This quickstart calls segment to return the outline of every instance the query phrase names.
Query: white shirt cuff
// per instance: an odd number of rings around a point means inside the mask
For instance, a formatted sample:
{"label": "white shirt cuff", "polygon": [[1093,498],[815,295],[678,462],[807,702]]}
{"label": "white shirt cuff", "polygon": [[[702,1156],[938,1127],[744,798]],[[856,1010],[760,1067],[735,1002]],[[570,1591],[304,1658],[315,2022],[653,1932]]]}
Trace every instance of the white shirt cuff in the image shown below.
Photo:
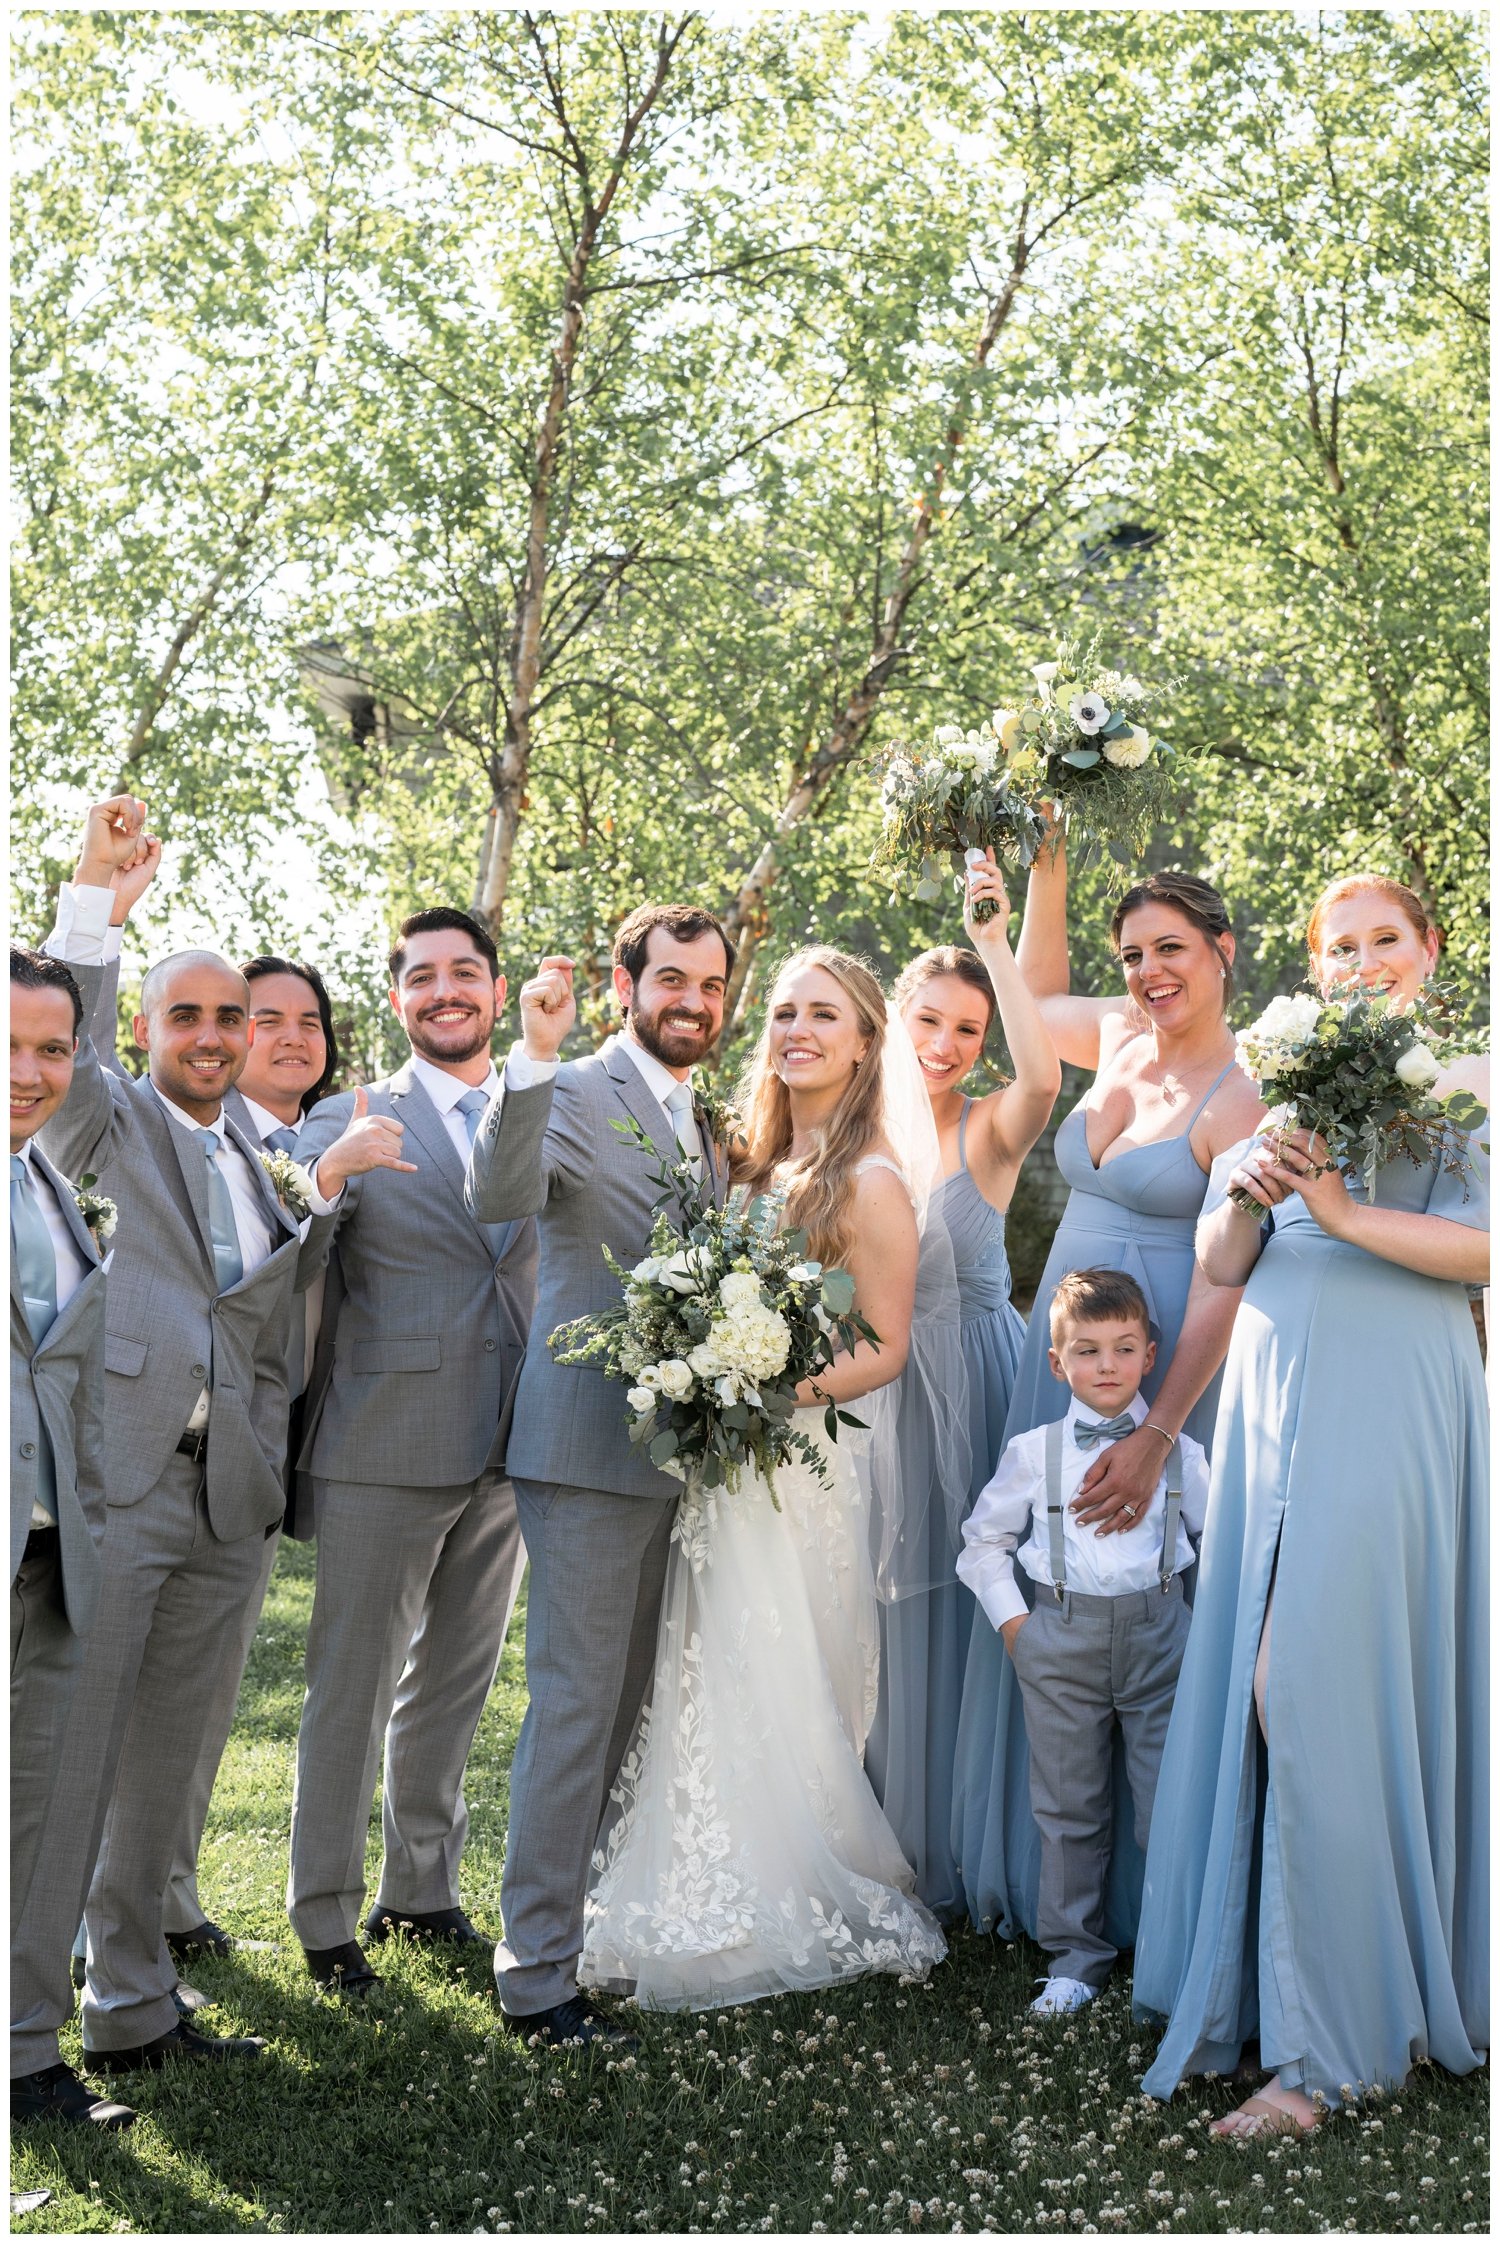
{"label": "white shirt cuff", "polygon": [[969,1548],[959,1555],[955,1565],[958,1577],[971,1589],[990,1623],[997,1632],[1010,1620],[1029,1611],[1015,1580],[1013,1558],[1008,1554],[987,1553],[983,1556]]}
{"label": "white shirt cuff", "polygon": [[[318,1189],[315,1164],[309,1175],[310,1181],[309,1204],[310,1217],[324,1217],[334,1212],[342,1200],[346,1186],[342,1183],[337,1192],[331,1199],[324,1196]],[[306,1236],[306,1226],[304,1225],[302,1235]]]}
{"label": "white shirt cuff", "polygon": [[59,889],[56,924],[43,945],[44,952],[65,962],[90,965],[111,963],[120,953],[123,929],[108,924],[115,898],[113,889],[66,883]]}
{"label": "white shirt cuff", "polygon": [[561,1063],[555,1059],[549,1061],[533,1058],[525,1052],[523,1043],[516,1041],[507,1057],[502,1078],[502,1089],[524,1090],[551,1081]]}

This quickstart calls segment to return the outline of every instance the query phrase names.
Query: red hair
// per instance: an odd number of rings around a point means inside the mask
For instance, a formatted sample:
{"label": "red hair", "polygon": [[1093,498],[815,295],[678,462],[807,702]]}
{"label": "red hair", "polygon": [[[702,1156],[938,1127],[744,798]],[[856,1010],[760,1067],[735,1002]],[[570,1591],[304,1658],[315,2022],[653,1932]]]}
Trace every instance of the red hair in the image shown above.
{"label": "red hair", "polygon": [[1406,918],[1424,945],[1430,936],[1441,942],[1441,935],[1413,890],[1392,878],[1374,874],[1358,874],[1329,883],[1314,903],[1307,923],[1306,940],[1309,952],[1314,958],[1320,954],[1327,915],[1334,907],[1355,894],[1370,892],[1377,893]]}

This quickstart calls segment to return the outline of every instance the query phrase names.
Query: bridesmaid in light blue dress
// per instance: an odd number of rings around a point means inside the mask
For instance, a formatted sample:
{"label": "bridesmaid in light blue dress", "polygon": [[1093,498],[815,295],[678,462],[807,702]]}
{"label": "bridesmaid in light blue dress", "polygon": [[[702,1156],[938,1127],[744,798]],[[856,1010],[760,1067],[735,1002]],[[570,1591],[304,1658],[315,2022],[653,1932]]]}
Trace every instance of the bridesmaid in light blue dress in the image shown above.
{"label": "bridesmaid in light blue dress", "polygon": [[[967,1380],[967,1472],[963,1486],[936,1491],[928,1512],[930,1590],[882,1606],[881,1698],[866,1750],[866,1771],[917,1877],[920,1896],[940,1918],[962,1917],[965,1901],[951,1842],[953,1769],[962,1682],[976,1601],[953,1572],[962,1522],[994,1467],[1026,1328],[1011,1301],[1005,1218],[1021,1164],[1049,1118],[1061,1080],[1055,1053],[1008,943],[1009,902],[992,854],[971,876],[970,895],[994,899],[998,910],[983,924],[964,916],[973,951],[949,946],[924,953],[905,968],[892,993],[927,1082],[946,1172],[940,1211],[952,1245],[958,1285],[961,1345]],[[1015,1075],[981,1100],[964,1096],[960,1085],[978,1062],[997,1011]],[[912,1412],[913,1438],[918,1441],[926,1414]],[[928,1469],[920,1455],[907,1470]]]}
{"label": "bridesmaid in light blue dress", "polygon": [[[1422,2057],[1462,2074],[1479,2065],[1488,2040],[1487,1429],[1481,1361],[1464,1289],[1486,1272],[1488,1145],[1465,1139],[1462,1174],[1397,1158],[1379,1171],[1372,1201],[1359,1181],[1317,1166],[1322,1142],[1291,1131],[1225,1154],[1199,1230],[1199,1255],[1213,1279],[1244,1291],[1226,1366],[1194,1620],[1157,1788],[1135,1974],[1137,2011],[1170,2019],[1144,2088],[1165,2099],[1187,2074],[1232,2071],[1252,2038],[1273,2078],[1215,2130],[1238,2135],[1305,2130],[1345,2095],[1399,2084]],[[1410,999],[1436,958],[1437,940],[1416,897],[1395,883],[1353,879],[1324,892],[1308,933],[1315,971],[1325,987],[1350,972]],[[1225,1198],[1243,1185],[1272,1212],[1259,1223]],[[1462,1062],[1453,1076],[1489,1103],[1481,1064]]]}
{"label": "bridesmaid in light blue dress", "polygon": [[[1078,1505],[1078,1519],[1102,1532],[1127,1532],[1159,1478],[1170,1441],[1183,1429],[1209,1446],[1218,1375],[1235,1303],[1193,1275],[1193,1234],[1213,1157],[1247,1135],[1262,1111],[1254,1087],[1237,1067],[1224,1007],[1235,943],[1223,902],[1206,883],[1179,873],[1152,875],[1127,892],[1114,913],[1110,934],[1124,969],[1126,997],[1098,1001],[1069,994],[1065,865],[1061,848],[1033,866],[1018,960],[1060,1059],[1098,1069],[1093,1088],[1057,1129],[1055,1157],[1072,1190],[1037,1292],[1004,1432],[1004,1440],[1063,1415],[1069,1395],[1048,1368],[1048,1302],[1062,1275],[1081,1267],[1124,1269],[1140,1282],[1150,1307],[1158,1355],[1142,1390],[1152,1408],[1148,1424],[1108,1449]],[[966,1666],[955,1767],[952,1832],[970,1916],[980,1930],[1034,1932],[1040,1850],[1029,1797],[1029,1753],[1019,1690],[1000,1636],[976,1612]],[[1106,1911],[1106,1936],[1121,1950],[1133,1944],[1143,1869],[1121,1756],[1116,1762],[1115,1835]]]}

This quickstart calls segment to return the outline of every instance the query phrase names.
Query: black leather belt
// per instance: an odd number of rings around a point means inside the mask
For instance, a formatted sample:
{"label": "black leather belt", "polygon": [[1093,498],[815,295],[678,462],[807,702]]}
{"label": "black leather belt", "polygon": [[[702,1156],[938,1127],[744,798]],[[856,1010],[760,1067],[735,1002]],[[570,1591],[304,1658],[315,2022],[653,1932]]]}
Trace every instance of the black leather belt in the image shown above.
{"label": "black leather belt", "polygon": [[206,1455],[208,1436],[208,1431],[206,1427],[197,1431],[184,1432],[176,1446],[176,1453],[190,1458],[201,1465]]}
{"label": "black leather belt", "polygon": [[35,1526],[29,1530],[23,1554],[23,1564],[29,1564],[45,1558],[56,1558],[59,1551],[59,1528],[55,1523],[44,1526]]}

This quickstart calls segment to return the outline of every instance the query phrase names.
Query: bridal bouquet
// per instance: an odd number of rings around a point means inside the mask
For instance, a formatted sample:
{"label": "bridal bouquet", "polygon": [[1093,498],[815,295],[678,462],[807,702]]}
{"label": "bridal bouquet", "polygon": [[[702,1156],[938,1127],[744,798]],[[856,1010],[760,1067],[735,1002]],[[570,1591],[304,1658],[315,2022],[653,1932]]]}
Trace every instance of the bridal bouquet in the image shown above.
{"label": "bridal bouquet", "polygon": [[[594,1364],[625,1383],[630,1441],[645,1445],[653,1465],[708,1490],[723,1485],[734,1491],[747,1465],[763,1475],[776,1505],[774,1469],[799,1453],[822,1479],[828,1476],[819,1448],[792,1421],[798,1384],[827,1371],[839,1346],[849,1351],[861,1337],[878,1346],[878,1336],[854,1308],[853,1279],[808,1258],[803,1233],[777,1229],[777,1195],[719,1208],[711,1204],[689,1165],[661,1158],[648,1135],[634,1123],[616,1124],[653,1158],[665,1193],[675,1194],[686,1222],[682,1231],[658,1211],[645,1259],[627,1270],[605,1245],[604,1258],[621,1285],[621,1299],[609,1310],[562,1324],[548,1338],[561,1365]],[[824,1419],[830,1438],[861,1421],[829,1402]]]}
{"label": "bridal bouquet", "polygon": [[[1483,1122],[1486,1109],[1469,1092],[1458,1087],[1440,1100],[1429,1095],[1442,1070],[1433,1000],[1419,1001],[1406,1010],[1392,1010],[1387,996],[1359,989],[1323,999],[1315,995],[1278,996],[1236,1041],[1240,1067],[1257,1082],[1266,1104],[1279,1108],[1278,1126],[1322,1133],[1332,1165],[1357,1169],[1373,1202],[1377,1169],[1398,1155],[1420,1163],[1439,1153],[1449,1173],[1462,1176],[1466,1162],[1458,1137]],[[1259,1218],[1267,1211],[1252,1195],[1237,1189],[1229,1197],[1238,1208]]]}
{"label": "bridal bouquet", "polygon": [[[1097,637],[1084,648],[1064,640],[1055,660],[1035,666],[1036,693],[1013,707],[998,708],[980,728],[939,725],[925,755],[901,746],[885,752],[882,791],[883,829],[871,864],[895,876],[918,867],[913,893],[924,901],[939,895],[941,859],[949,856],[957,872],[968,852],[993,847],[1000,859],[1028,868],[1047,834],[1049,803],[1060,827],[1086,856],[1092,846],[1102,847],[1122,867],[1136,864],[1152,830],[1171,805],[1176,789],[1167,764],[1173,752],[1143,721],[1161,691],[1099,662]],[[985,899],[976,909],[976,919],[988,918],[996,908]]]}

